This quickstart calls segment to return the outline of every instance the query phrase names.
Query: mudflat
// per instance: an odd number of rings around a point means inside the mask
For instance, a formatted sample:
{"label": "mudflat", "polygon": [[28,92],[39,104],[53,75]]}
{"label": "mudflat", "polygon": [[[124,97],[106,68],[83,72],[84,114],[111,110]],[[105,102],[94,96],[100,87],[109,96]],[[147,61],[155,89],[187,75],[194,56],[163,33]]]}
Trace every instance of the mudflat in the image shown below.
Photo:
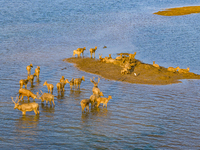
{"label": "mudflat", "polygon": [[181,81],[179,80],[186,79],[200,79],[200,75],[191,72],[185,73],[180,73],[177,71],[173,72],[169,71],[165,67],[159,66],[159,68],[155,67],[151,64],[147,64],[140,61],[141,60],[134,59],[133,61],[135,65],[134,66],[130,71],[130,74],[121,75],[121,71],[123,68],[119,65],[111,63],[108,63],[102,62],[98,59],[91,58],[85,57],[87,58],[67,58],[63,60],[63,61],[71,63],[74,63],[77,68],[83,71],[91,73],[96,74],[106,79],[137,84],[141,84],[160,85],[164,85],[177,83],[181,83]]}
{"label": "mudflat", "polygon": [[187,6],[185,7],[169,8],[162,11],[159,11],[153,14],[159,15],[168,16],[175,16],[186,15],[194,13],[200,13],[200,6]]}

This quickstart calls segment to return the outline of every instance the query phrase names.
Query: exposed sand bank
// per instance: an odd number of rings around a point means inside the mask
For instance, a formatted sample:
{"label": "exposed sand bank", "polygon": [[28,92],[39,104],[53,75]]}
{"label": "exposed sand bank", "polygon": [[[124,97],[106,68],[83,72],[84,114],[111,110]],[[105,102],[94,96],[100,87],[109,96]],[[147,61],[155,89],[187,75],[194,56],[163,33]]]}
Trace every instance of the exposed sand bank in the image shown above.
{"label": "exposed sand bank", "polygon": [[[65,58],[67,59],[62,60],[70,63],[74,63],[76,67],[83,71],[99,75],[107,79],[125,82],[139,84],[164,85],[182,82],[178,80],[185,79],[200,79],[200,75],[195,74],[190,72],[188,73],[182,73],[176,72],[174,73],[167,70],[167,68],[161,67],[157,68],[150,64],[146,64],[136,59],[134,59],[135,65],[131,70],[131,74],[122,75],[121,73],[122,67],[119,67],[121,66],[110,63],[105,63],[101,62],[97,59],[91,58]],[[135,72],[137,75],[136,77],[134,74]]]}
{"label": "exposed sand bank", "polygon": [[186,7],[169,8],[162,11],[159,11],[155,13],[154,14],[166,16],[173,16],[186,15],[194,13],[200,13],[200,6],[188,6]]}

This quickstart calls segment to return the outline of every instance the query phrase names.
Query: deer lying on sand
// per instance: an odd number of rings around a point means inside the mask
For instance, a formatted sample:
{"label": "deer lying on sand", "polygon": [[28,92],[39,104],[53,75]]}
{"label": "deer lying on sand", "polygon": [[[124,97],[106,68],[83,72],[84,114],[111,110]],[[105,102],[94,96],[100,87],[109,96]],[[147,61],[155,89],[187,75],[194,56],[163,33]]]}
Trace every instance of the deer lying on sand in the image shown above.
{"label": "deer lying on sand", "polygon": [[96,48],[91,48],[90,51],[91,59],[93,54],[94,52],[94,59],[95,57],[95,51],[97,50],[97,46],[94,47]]}
{"label": "deer lying on sand", "polygon": [[79,59],[81,54],[82,52],[83,51],[74,50],[73,52],[73,56],[74,58],[76,54],[77,55]]}
{"label": "deer lying on sand", "polygon": [[179,69],[181,68],[179,66],[175,68],[173,67],[168,67],[168,71],[175,72]]}
{"label": "deer lying on sand", "polygon": [[36,70],[35,68],[35,74],[37,77],[38,80],[39,78],[40,70],[40,66],[37,66]]}
{"label": "deer lying on sand", "polygon": [[26,89],[27,87],[27,85],[29,80],[29,76],[28,75],[27,79],[21,79],[19,82],[20,86],[20,90],[23,86],[24,84]]}
{"label": "deer lying on sand", "polygon": [[30,96],[31,98],[32,96],[33,100],[37,99],[37,96],[29,90],[21,88],[20,90],[19,88],[19,100],[21,95],[22,97],[21,98],[22,100],[25,95],[28,99],[28,101]]}
{"label": "deer lying on sand", "polygon": [[130,72],[128,68],[123,68],[121,71],[122,76],[123,75],[128,74],[130,74]]}
{"label": "deer lying on sand", "polygon": [[[26,113],[26,111],[34,111],[36,115],[39,114],[39,105],[36,103],[35,102],[23,104],[20,105],[19,102],[21,100],[18,100],[17,104],[13,99],[13,97],[11,97],[14,104],[15,104],[14,109],[17,109],[23,112],[22,113],[24,116]],[[17,98],[16,99],[17,101]]]}
{"label": "deer lying on sand", "polygon": [[112,96],[109,95],[108,98],[104,97],[101,97],[97,98],[97,106],[98,108],[100,104],[103,103],[103,107],[106,106],[107,108],[107,103],[108,103],[111,98],[112,100]]}
{"label": "deer lying on sand", "polygon": [[[40,96],[38,91],[37,94],[38,99],[41,99],[41,103],[42,102],[46,101],[46,104],[49,102],[51,106],[51,101],[53,104],[54,105],[55,105],[54,100],[54,95],[49,93],[44,93],[40,90],[41,93]],[[41,96],[41,94],[42,94],[42,95]]]}
{"label": "deer lying on sand", "polygon": [[66,83],[70,82],[66,79],[66,80],[63,81],[62,79],[61,82],[57,83],[56,85],[58,93],[61,91],[64,91],[64,86],[65,88]]}
{"label": "deer lying on sand", "polygon": [[33,65],[31,64],[26,67],[28,74],[29,76],[31,73],[31,68],[33,68]]}
{"label": "deer lying on sand", "polygon": [[83,112],[86,107],[87,112],[88,110],[89,112],[89,107],[90,99],[84,99],[79,103],[81,104],[82,112]]}
{"label": "deer lying on sand", "polygon": [[85,81],[85,79],[83,75],[82,78],[75,78],[74,81],[74,86],[77,86],[75,87],[80,89],[81,82],[84,81]]}
{"label": "deer lying on sand", "polygon": [[157,68],[159,68],[159,65],[154,63],[156,62],[154,60],[153,62],[153,66]]}
{"label": "deer lying on sand", "polygon": [[49,94],[49,90],[52,95],[53,93],[53,88],[54,88],[53,84],[46,83],[48,82],[46,80],[43,85],[44,87],[46,84],[48,91]]}
{"label": "deer lying on sand", "polygon": [[180,69],[179,67],[178,72],[181,73],[188,73],[190,69],[189,67],[186,69]]}
{"label": "deer lying on sand", "polygon": [[77,51],[80,51],[82,55],[83,58],[83,54],[86,49],[86,47],[82,48],[77,48]]}

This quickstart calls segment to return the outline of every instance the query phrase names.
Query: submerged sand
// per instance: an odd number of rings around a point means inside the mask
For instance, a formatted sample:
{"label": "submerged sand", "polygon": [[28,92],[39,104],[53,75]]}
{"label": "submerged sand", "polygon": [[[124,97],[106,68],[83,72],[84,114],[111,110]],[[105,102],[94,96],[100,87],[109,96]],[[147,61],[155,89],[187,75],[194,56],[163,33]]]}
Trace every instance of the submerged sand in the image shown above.
{"label": "submerged sand", "polygon": [[[191,72],[185,73],[174,72],[174,73],[169,71],[165,68],[161,66],[158,68],[154,67],[153,65],[144,63],[139,60],[136,59],[134,60],[136,65],[131,69],[131,73],[130,74],[122,75],[121,72],[122,68],[118,65],[110,63],[105,63],[101,62],[97,59],[91,58],[67,58],[62,61],[65,61],[70,63],[74,63],[77,68],[83,71],[99,75],[104,78],[112,80],[120,81],[125,82],[139,84],[162,85],[172,84],[176,83],[180,83],[182,79],[200,79],[200,75]],[[135,72],[137,76],[134,75]]]}
{"label": "submerged sand", "polygon": [[200,6],[188,6],[186,7],[169,8],[162,11],[159,11],[155,13],[154,14],[166,16],[173,16],[186,15],[194,13],[200,13]]}

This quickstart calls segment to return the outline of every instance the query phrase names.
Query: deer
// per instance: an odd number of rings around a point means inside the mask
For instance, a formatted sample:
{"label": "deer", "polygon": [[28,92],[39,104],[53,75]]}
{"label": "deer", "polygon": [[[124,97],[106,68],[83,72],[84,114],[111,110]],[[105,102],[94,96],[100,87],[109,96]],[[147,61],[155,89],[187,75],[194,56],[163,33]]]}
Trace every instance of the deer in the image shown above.
{"label": "deer", "polygon": [[33,75],[30,75],[28,76],[31,83],[31,85],[33,85],[34,77],[36,76],[35,72]]}
{"label": "deer", "polygon": [[95,57],[95,51],[97,50],[97,46],[94,47],[96,48],[91,48],[90,51],[91,59],[93,54],[94,52],[94,59]]}
{"label": "deer", "polygon": [[98,108],[100,104],[103,103],[103,107],[106,106],[107,108],[107,103],[108,103],[111,98],[112,100],[112,96],[110,95],[109,94],[108,98],[104,97],[101,97],[97,98],[97,106]]}
{"label": "deer", "polygon": [[90,99],[84,99],[79,103],[81,104],[82,112],[83,112],[86,107],[87,112],[88,110],[89,112],[89,107]]}
{"label": "deer", "polygon": [[189,67],[186,69],[180,69],[179,67],[178,72],[181,73],[188,73],[190,69]]}
{"label": "deer", "polygon": [[85,81],[85,79],[83,75],[82,78],[75,78],[74,81],[74,86],[77,86],[75,87],[80,89],[81,82],[84,81]]}
{"label": "deer", "polygon": [[27,79],[21,79],[19,82],[20,86],[20,90],[23,86],[24,84],[26,89],[27,87],[27,85],[29,81],[29,77],[28,75]]}
{"label": "deer", "polygon": [[65,88],[66,83],[70,82],[66,79],[66,80],[63,81],[62,79],[60,83],[59,81],[56,85],[58,93],[61,91],[64,91],[64,86]]}
{"label": "deer", "polygon": [[54,88],[53,84],[46,83],[48,82],[46,80],[43,85],[44,87],[46,85],[48,90],[48,94],[50,90],[51,94],[53,94],[53,88]]}
{"label": "deer", "polygon": [[13,97],[11,97],[14,104],[15,104],[14,109],[17,109],[23,112],[21,113],[24,115],[26,115],[26,111],[34,111],[36,116],[38,113],[39,115],[39,107],[38,103],[34,102],[21,104],[20,106],[19,102],[20,100],[19,98],[17,103],[16,104],[17,96],[15,101],[14,102]]}
{"label": "deer", "polygon": [[50,106],[52,101],[53,105],[55,105],[54,100],[54,95],[50,93],[44,93],[40,90],[41,93],[40,96],[38,91],[37,94],[38,99],[41,99],[41,102],[47,101],[46,102],[47,105],[49,101],[50,104]]}
{"label": "deer", "polygon": [[33,65],[31,64],[26,67],[28,74],[29,76],[31,73],[31,68],[33,68]]}
{"label": "deer", "polygon": [[157,68],[159,68],[159,65],[154,63],[156,62],[154,60],[153,62],[153,66]]}
{"label": "deer", "polygon": [[168,67],[168,69],[166,70],[173,72],[175,72],[181,68],[179,66],[175,68],[173,67]]}
{"label": "deer", "polygon": [[123,75],[128,74],[130,74],[130,70],[127,68],[123,68],[121,71],[122,76]]}
{"label": "deer", "polygon": [[74,58],[76,54],[77,55],[79,59],[81,54],[82,52],[83,51],[74,50],[73,52],[73,56]]}
{"label": "deer", "polygon": [[130,60],[135,59],[136,52],[133,53],[135,54],[129,54],[129,61],[132,61]]}
{"label": "deer", "polygon": [[95,102],[96,104],[97,98],[98,98],[105,95],[103,95],[103,92],[102,92],[101,91],[99,95],[94,94],[90,96],[90,100],[91,106],[94,106]]}
{"label": "deer", "polygon": [[66,79],[66,82],[69,83],[71,91],[74,85],[74,79],[72,78],[70,82]]}
{"label": "deer", "polygon": [[25,95],[28,99],[29,102],[29,97],[32,97],[34,101],[36,98],[37,100],[37,96],[29,90],[21,88],[20,90],[19,88],[19,97],[20,99],[20,95],[22,100]]}
{"label": "deer", "polygon": [[60,82],[62,82],[66,79],[65,78],[63,75],[60,80]]}
{"label": "deer", "polygon": [[94,79],[96,78],[94,76],[92,81],[92,79],[89,80],[92,82],[94,86],[94,87],[98,87],[98,83],[100,82],[100,77],[98,77],[98,81],[97,83]]}
{"label": "deer", "polygon": [[35,74],[37,77],[37,79],[39,79],[40,71],[40,66],[37,66],[36,70],[35,68]]}
{"label": "deer", "polygon": [[83,58],[83,54],[86,49],[86,47],[82,48],[77,48],[77,51],[80,51],[82,55]]}

